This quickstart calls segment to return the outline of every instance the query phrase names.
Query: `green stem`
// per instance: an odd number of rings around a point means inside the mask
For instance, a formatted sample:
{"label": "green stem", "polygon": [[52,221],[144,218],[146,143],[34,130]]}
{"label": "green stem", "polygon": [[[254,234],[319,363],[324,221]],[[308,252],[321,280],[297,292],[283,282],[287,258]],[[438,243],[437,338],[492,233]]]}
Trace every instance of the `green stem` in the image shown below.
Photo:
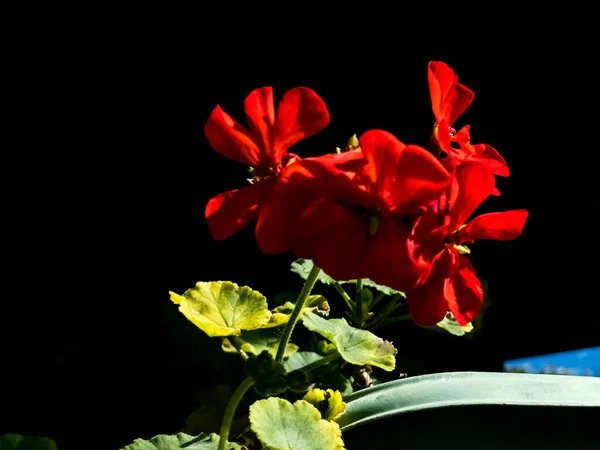
{"label": "green stem", "polygon": [[336,290],[342,297],[346,303],[348,307],[351,314],[354,314],[354,310],[353,301],[345,290],[340,283],[336,281],[333,285]]}
{"label": "green stem", "polygon": [[245,360],[249,359],[249,357],[245,351],[241,349],[243,342],[241,339],[235,336],[230,336],[227,338],[230,342],[235,348],[243,359]]}
{"label": "green stem", "polygon": [[220,430],[220,435],[218,450],[224,450],[228,440],[230,430],[234,417],[235,412],[244,395],[255,383],[251,377],[248,377],[239,385],[233,394],[226,408]]}
{"label": "green stem", "polygon": [[359,328],[361,328],[364,322],[363,300],[363,279],[358,279],[356,283],[356,298],[355,305],[356,303],[355,314],[355,325]]}
{"label": "green stem", "polygon": [[399,322],[410,320],[412,319],[412,314],[408,314],[406,315],[389,318],[382,320],[376,324],[371,328],[371,332],[383,326]]}
{"label": "green stem", "polygon": [[377,315],[368,323],[366,329],[370,329],[387,317],[399,306],[398,301],[400,298],[400,294],[395,294]]}
{"label": "green stem", "polygon": [[370,310],[373,311],[375,307],[383,298],[386,294],[383,292],[379,292],[378,294],[372,302],[370,306]]}
{"label": "green stem", "polygon": [[306,301],[316,282],[321,269],[313,264],[313,267],[307,278],[297,301],[288,321],[285,326],[283,332],[278,348],[276,356],[276,361],[282,364],[286,348],[290,340],[293,330]]}

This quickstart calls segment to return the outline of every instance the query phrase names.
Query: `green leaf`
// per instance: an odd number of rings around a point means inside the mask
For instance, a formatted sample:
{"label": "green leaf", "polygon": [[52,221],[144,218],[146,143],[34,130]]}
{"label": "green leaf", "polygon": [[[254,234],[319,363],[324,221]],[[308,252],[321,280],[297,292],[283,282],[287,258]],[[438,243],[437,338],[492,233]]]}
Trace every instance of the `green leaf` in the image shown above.
{"label": "green leaf", "polygon": [[328,340],[326,339],[322,339],[324,340],[318,340],[317,345],[317,350],[321,353],[325,355],[327,355],[335,351],[337,351],[336,345]]}
{"label": "green leaf", "polygon": [[250,421],[252,429],[265,447],[280,450],[332,450],[345,449],[338,423],[322,419],[319,410],[309,403],[303,400],[298,400],[293,404],[284,399],[272,397],[267,399],[258,401],[250,406]]}
{"label": "green leaf", "polygon": [[[291,264],[291,271],[297,274],[302,278],[306,280],[314,265],[311,260],[303,259],[298,259]],[[404,293],[393,289],[389,287],[377,284],[369,279],[363,279],[363,286],[373,288],[387,295],[399,294],[405,297]],[[336,280],[321,271],[317,279],[319,282],[330,285],[335,284]],[[345,281],[341,280],[337,280],[337,282],[341,284],[356,283],[356,280],[349,280]]]}
{"label": "green leaf", "polygon": [[326,420],[334,421],[342,415],[343,415],[346,409],[346,405],[342,400],[341,392],[330,389],[322,390],[324,389],[313,389],[304,396],[303,400],[307,401],[317,408],[321,413],[322,418]]}
{"label": "green leaf", "polygon": [[313,388],[326,389],[330,389],[336,390],[340,392],[342,396],[348,395],[354,392],[351,380],[339,371],[339,370],[335,370],[325,374],[319,377],[314,383]]}
{"label": "green leaf", "polygon": [[395,356],[397,351],[391,343],[380,338],[368,331],[355,328],[349,325],[345,319],[334,319],[326,320],[311,312],[303,314],[303,324],[310,330],[318,333],[335,344],[343,359],[346,361],[356,365],[369,365],[378,367],[388,371],[394,370],[395,366]]}
{"label": "green leaf", "polygon": [[57,446],[53,440],[47,437],[33,436],[27,436],[11,433],[0,435],[0,450],[57,450]]}
{"label": "green leaf", "polygon": [[272,314],[268,309],[266,298],[261,294],[246,286],[240,287],[234,283],[226,281],[218,281],[214,282],[198,282],[194,288],[187,290],[182,296],[170,291],[170,298],[174,303],[179,305],[179,310],[193,323],[211,337],[220,336],[239,336],[242,330],[250,330],[259,328],[270,320]]}
{"label": "green leaf", "polygon": [[[302,390],[298,389],[291,385],[291,376],[297,372],[301,372],[303,368],[323,358],[319,353],[308,351],[300,351],[290,356],[283,364],[288,374],[288,387],[296,392],[305,392],[310,388],[316,388],[325,389],[329,388],[340,391],[341,395],[346,395],[351,394],[354,390],[349,379],[338,370],[328,370],[326,366],[322,366],[312,371],[311,374],[316,376],[316,378],[312,377],[314,383],[309,383],[308,387]],[[335,352],[335,345],[323,340],[331,345]],[[295,375],[300,379],[300,375]]]}
{"label": "green leaf", "polygon": [[[240,336],[236,338],[236,343],[245,353],[258,356],[265,350],[275,358],[280,341],[280,335],[276,330],[266,329],[258,329],[260,330],[242,331]],[[234,353],[238,351],[227,338],[223,338],[222,349],[226,352]],[[284,357],[288,357],[297,351],[299,347],[295,344],[289,343],[286,349]]]}
{"label": "green leaf", "polygon": [[[298,274],[302,278],[305,280],[307,279],[314,265],[312,260],[304,259],[298,259],[291,264],[291,271]],[[327,275],[321,270],[316,280],[326,284],[333,284],[337,281]]]}
{"label": "green leaf", "polygon": [[474,326],[470,323],[462,327],[456,320],[452,313],[448,312],[442,321],[435,325],[456,336],[462,336],[472,331]]}
{"label": "green leaf", "polygon": [[[374,289],[387,295],[392,295],[399,294],[403,297],[406,297],[404,293],[400,291],[398,291],[386,286],[377,284],[369,279],[363,279],[363,286],[368,287],[374,288]],[[352,281],[355,282],[355,280]]]}
{"label": "green leaf", "polygon": [[[193,436],[183,433],[179,433],[176,435],[158,435],[149,440],[137,439],[131,444],[126,446],[121,450],[218,450],[219,436],[215,433],[208,434],[202,433],[198,436]],[[237,444],[228,442],[226,446],[226,450],[240,450],[243,448]]]}
{"label": "green leaf", "polygon": [[[281,326],[288,322],[291,315],[295,307],[295,303],[288,301],[283,304],[273,309],[271,318],[267,323],[262,326],[262,328],[271,328]],[[329,314],[330,308],[328,303],[325,297],[321,295],[309,295],[306,300],[305,305],[302,309],[302,312],[309,311],[313,311],[317,310],[326,316]]]}
{"label": "green leaf", "polygon": [[315,352],[307,351],[300,351],[290,356],[287,360],[282,363],[287,372],[291,372],[302,368],[314,362],[323,358],[322,356]]}

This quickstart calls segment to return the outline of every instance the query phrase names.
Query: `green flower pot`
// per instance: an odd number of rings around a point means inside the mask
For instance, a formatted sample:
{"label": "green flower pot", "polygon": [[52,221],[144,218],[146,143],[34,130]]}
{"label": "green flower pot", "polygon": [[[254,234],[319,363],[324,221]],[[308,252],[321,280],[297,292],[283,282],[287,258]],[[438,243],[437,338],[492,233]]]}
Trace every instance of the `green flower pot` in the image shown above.
{"label": "green flower pot", "polygon": [[339,420],[347,449],[385,449],[461,449],[518,449],[600,450],[600,379],[591,377],[510,373],[457,372],[421,376],[384,383],[346,396],[347,411]]}

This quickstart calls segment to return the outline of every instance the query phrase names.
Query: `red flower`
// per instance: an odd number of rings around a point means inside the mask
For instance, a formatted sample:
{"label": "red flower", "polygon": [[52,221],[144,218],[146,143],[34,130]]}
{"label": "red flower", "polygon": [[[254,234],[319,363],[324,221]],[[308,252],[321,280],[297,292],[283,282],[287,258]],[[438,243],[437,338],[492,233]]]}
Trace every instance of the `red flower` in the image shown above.
{"label": "red flower", "polygon": [[[430,141],[434,147],[445,152],[448,156],[444,161],[445,165],[450,169],[467,161],[477,162],[486,166],[493,173],[500,176],[509,176],[509,170],[505,161],[496,149],[486,144],[478,144],[474,145],[470,143],[470,126],[465,126],[458,132],[451,126],[473,101],[474,93],[465,86],[458,82],[458,77],[448,65],[442,62],[429,62],[428,76],[432,107],[436,120],[433,135]],[[498,195],[499,193],[496,189],[493,194]]]}
{"label": "red flower", "polygon": [[470,252],[466,245],[480,239],[511,240],[520,236],[528,214],[527,210],[516,210],[481,215],[464,224],[473,211],[491,194],[495,186],[493,174],[485,167],[476,163],[465,163],[456,169],[448,200],[444,197],[430,206],[418,219],[408,240],[409,255],[416,264],[427,269],[416,287],[407,292],[407,299],[412,316],[416,323],[423,325],[433,325],[441,321],[449,310],[461,325],[465,325],[471,321],[480,309],[483,296],[481,285],[470,262],[464,254]]}
{"label": "red flower", "polygon": [[303,139],[319,132],[329,123],[329,114],[323,100],[312,90],[302,87],[292,89],[284,95],[275,114],[272,87],[265,87],[252,91],[243,103],[250,130],[246,129],[217,106],[212,113],[204,127],[205,134],[213,148],[224,156],[250,166],[253,177],[249,186],[219,194],[208,202],[205,212],[210,232],[215,239],[222,240],[238,231],[259,216],[264,206],[268,204],[279,174],[284,167],[294,161],[298,156],[286,152],[288,148]]}
{"label": "red flower", "polygon": [[446,63],[431,61],[428,66],[428,79],[433,112],[436,120],[432,140],[444,151],[448,153],[450,150],[451,137],[456,133],[452,126],[457,119],[467,108],[472,102],[474,98],[474,93],[468,88],[458,82],[458,77]]}
{"label": "red flower", "polygon": [[415,216],[449,184],[449,174],[433,155],[421,147],[404,144],[388,132],[372,129],[359,138],[361,151],[351,151],[341,154],[302,160],[286,169],[272,205],[272,215],[264,224],[263,231],[271,230],[271,239],[279,240],[272,245],[282,251],[288,245],[298,257],[310,259],[332,277],[339,280],[366,278],[402,291],[418,280],[421,268],[413,263],[408,255],[407,240]]}

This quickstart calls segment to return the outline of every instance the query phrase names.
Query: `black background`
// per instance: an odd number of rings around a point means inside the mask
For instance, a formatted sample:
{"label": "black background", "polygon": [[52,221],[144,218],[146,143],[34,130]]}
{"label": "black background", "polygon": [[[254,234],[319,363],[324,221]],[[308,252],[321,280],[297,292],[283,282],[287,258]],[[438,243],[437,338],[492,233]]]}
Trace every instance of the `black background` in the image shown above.
{"label": "black background", "polygon": [[[499,150],[511,168],[511,177],[498,182],[503,196],[487,200],[481,211],[527,208],[531,213],[522,237],[512,242],[479,242],[474,251],[480,278],[488,280],[493,302],[480,333],[468,340],[415,330],[386,332],[406,358],[420,361],[423,373],[448,370],[500,370],[505,359],[599,345],[597,285],[597,114],[594,98],[597,82],[581,17],[555,14],[542,19],[493,9],[472,19],[459,10],[415,13],[353,10],[326,19],[322,11],[294,10],[251,15],[232,5],[211,10],[171,1],[159,7],[131,11],[77,12],[76,19],[47,20],[46,11],[30,11],[21,17],[23,26],[10,43],[16,63],[10,65],[16,102],[11,119],[20,128],[5,159],[4,301],[1,315],[3,356],[0,364],[3,381],[0,431],[51,436],[62,448],[119,448],[137,438],[178,431],[195,404],[191,393],[199,386],[237,375],[226,372],[240,367],[203,363],[201,358],[218,353],[218,347],[197,335],[169,301],[168,291],[182,292],[201,280],[227,279],[255,288],[270,297],[283,290],[300,289],[299,279],[287,271],[293,255],[261,256],[253,239],[253,226],[219,244],[209,237],[203,213],[207,200],[218,193],[244,185],[244,168],[213,151],[203,136],[202,126],[216,104],[243,123],[243,99],[254,87],[273,86],[277,98],[294,86],[310,86],[326,101],[333,120],[324,131],[294,148],[300,155],[318,155],[344,145],[349,136],[374,128],[389,130],[406,143],[425,144],[433,123],[427,80],[427,63],[432,60],[446,61],[475,93],[475,101],[456,125],[471,124],[473,142],[487,142]],[[581,24],[567,33],[566,25]]]}

